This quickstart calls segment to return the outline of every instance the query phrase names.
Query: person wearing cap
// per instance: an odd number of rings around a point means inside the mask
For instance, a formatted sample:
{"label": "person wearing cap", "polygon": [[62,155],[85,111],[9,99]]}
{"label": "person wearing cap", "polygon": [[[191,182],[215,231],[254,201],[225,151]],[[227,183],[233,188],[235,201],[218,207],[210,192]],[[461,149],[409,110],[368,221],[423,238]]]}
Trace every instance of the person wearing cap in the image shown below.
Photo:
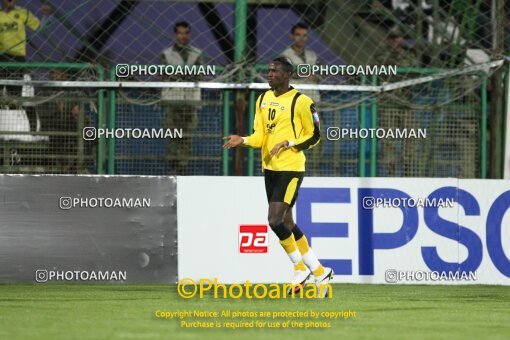
{"label": "person wearing cap", "polygon": [[[404,33],[396,26],[391,28],[387,37],[386,49],[375,58],[377,65],[397,65],[398,68],[407,67],[419,66],[419,62],[413,51],[404,45]],[[398,154],[397,145],[394,141],[386,140],[381,140],[381,147],[380,158],[382,170],[388,177],[397,176],[398,172],[396,167]],[[409,122],[404,122],[403,115],[397,114],[392,110],[384,110],[380,110],[379,122],[382,124],[390,124],[395,127],[403,127],[410,128],[409,124],[414,124]],[[389,95],[404,101],[412,99],[414,87],[404,87],[389,92]],[[405,75],[394,75],[390,76],[380,75],[377,82],[381,84],[388,82],[394,83],[405,79]],[[413,144],[411,143],[405,143],[406,150]]]}
{"label": "person wearing cap", "polygon": [[384,51],[380,54],[376,56],[376,60],[378,65],[396,65],[399,67],[408,67],[419,66],[417,58],[413,51],[405,45],[404,40],[404,35],[400,28],[394,25],[389,31],[387,38],[387,45]]}

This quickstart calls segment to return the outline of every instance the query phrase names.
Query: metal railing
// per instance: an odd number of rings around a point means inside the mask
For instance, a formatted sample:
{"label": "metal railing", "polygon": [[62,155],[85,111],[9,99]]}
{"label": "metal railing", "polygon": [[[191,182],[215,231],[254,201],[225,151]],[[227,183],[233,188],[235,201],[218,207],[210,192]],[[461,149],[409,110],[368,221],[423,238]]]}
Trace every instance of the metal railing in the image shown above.
{"label": "metal railing", "polygon": [[[476,76],[480,84],[477,94],[465,93],[457,99],[439,106],[435,103],[425,102],[419,109],[386,101],[385,94],[371,96],[362,92],[350,92],[348,97],[340,91],[320,91],[328,97],[321,105],[326,108],[319,113],[326,118],[321,123],[324,128],[329,124],[346,122],[357,128],[383,128],[388,116],[410,117],[421,114],[429,120],[431,115],[440,115],[449,128],[441,130],[437,120],[434,126],[435,139],[422,144],[425,149],[415,145],[406,149],[406,145],[389,146],[376,138],[362,139],[358,141],[343,141],[334,145],[323,136],[323,145],[319,156],[313,156],[314,150],[310,151],[309,163],[312,175],[373,177],[387,175],[385,166],[390,163],[394,175],[415,176],[461,176],[487,178],[487,81],[485,73],[478,73],[469,77]],[[198,111],[199,125],[192,133],[192,152],[186,164],[187,174],[231,175],[237,172],[235,156],[227,150],[221,149],[221,136],[236,132],[248,134],[253,128],[257,90],[251,89],[204,90],[202,107]],[[90,172],[101,174],[119,174],[130,173],[168,175],[173,173],[167,163],[180,160],[167,154],[168,145],[158,144],[116,143],[114,138],[98,138],[95,167]],[[148,126],[163,127],[164,115],[160,103],[152,104],[132,100],[122,91],[137,91],[132,87],[128,90],[93,88],[93,95],[88,94],[88,98],[94,97],[97,112],[96,127],[114,129],[136,116],[137,122],[146,122]],[[0,63],[0,68],[20,68],[32,70],[90,70],[94,73],[93,78],[98,81],[104,81],[104,70],[98,66],[85,64],[36,63]],[[415,166],[419,171],[397,170],[401,165],[389,158],[384,158],[387,151],[401,152],[401,147],[406,152],[421,153],[425,150],[432,163],[425,160]],[[445,152],[444,148],[454,144],[472,163],[468,172],[442,171],[440,165],[451,166],[465,166],[469,162],[439,159],[438,155]],[[252,148],[242,155],[242,173],[251,176],[257,173],[258,166],[257,153]],[[243,113],[248,119],[246,126],[238,126],[235,112],[236,96],[231,95],[242,90],[248,100]],[[82,131],[67,132],[55,131],[15,132],[15,134],[47,136],[70,135],[81,138]],[[413,74],[424,75],[437,73],[442,70],[412,68],[399,70],[399,74]],[[138,98],[157,100],[160,93],[155,90],[139,88]],[[356,101],[360,102],[349,108],[327,109],[329,103]],[[361,84],[378,85],[378,77],[362,78]],[[462,89],[462,84],[450,84],[444,80],[441,84],[447,93],[449,85],[456,90]],[[109,80],[116,81],[115,68],[109,69]],[[456,133],[458,127],[470,132],[469,136]],[[468,142],[475,133],[477,143]],[[428,169],[438,163],[438,171]],[[266,65],[258,65],[255,70],[265,69]],[[14,167],[9,171],[4,167],[5,172],[20,171]],[[14,132],[5,131],[0,134],[13,134]],[[30,101],[29,97],[17,101]],[[213,146],[203,147],[212,141]],[[124,165],[118,168],[119,161]],[[206,119],[202,126],[200,120]],[[47,155],[50,159],[56,155]],[[61,155],[64,159],[70,155]],[[86,111],[82,106],[80,112]]]}

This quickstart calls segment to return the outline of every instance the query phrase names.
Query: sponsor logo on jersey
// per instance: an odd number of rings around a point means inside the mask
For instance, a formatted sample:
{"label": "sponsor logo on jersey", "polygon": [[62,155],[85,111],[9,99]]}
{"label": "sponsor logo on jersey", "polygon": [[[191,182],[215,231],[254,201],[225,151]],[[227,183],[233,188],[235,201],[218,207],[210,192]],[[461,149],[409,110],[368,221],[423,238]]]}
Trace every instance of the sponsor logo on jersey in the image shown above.
{"label": "sponsor logo on jersey", "polygon": [[266,126],[266,130],[267,134],[272,134],[274,133],[274,129],[276,125],[276,123],[267,123]]}

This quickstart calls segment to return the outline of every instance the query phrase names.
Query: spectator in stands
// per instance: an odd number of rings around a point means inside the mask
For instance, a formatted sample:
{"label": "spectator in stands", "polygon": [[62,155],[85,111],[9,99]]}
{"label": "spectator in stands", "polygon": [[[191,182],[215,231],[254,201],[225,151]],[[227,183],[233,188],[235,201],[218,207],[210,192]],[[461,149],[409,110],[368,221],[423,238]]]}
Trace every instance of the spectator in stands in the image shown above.
{"label": "spectator in stands", "polygon": [[[397,65],[397,68],[419,66],[419,62],[413,50],[407,48],[404,42],[404,34],[396,25],[389,30],[385,50],[375,58],[378,65]],[[397,176],[398,152],[397,148],[398,144],[394,141],[382,141],[381,148],[380,158],[382,170],[387,177]],[[394,114],[394,111],[389,111],[381,110],[378,120],[384,124],[389,124],[397,128],[410,128],[405,124],[410,124],[403,120],[401,115]],[[413,95],[413,87],[405,87],[388,92],[389,95],[400,100],[407,101],[411,99]],[[378,76],[379,85],[386,82],[396,82],[405,79],[405,75],[400,75],[396,76]]]}
{"label": "spectator in stands", "polygon": [[[45,4],[40,8],[45,16],[42,24],[38,18],[25,8],[15,6],[15,0],[2,0],[0,15],[0,62],[26,62],[26,46],[27,36],[26,27],[33,31],[38,30],[48,18],[45,17],[51,13],[50,5]],[[0,72],[0,77],[5,78],[23,79],[23,69],[2,69]],[[18,87],[18,94],[21,88]]]}
{"label": "spectator in stands", "polygon": [[[45,165],[56,166],[59,172],[65,174],[74,174],[86,172],[83,161],[79,162],[80,157],[91,154],[90,143],[86,143],[80,150],[78,140],[82,138],[82,131],[84,126],[92,126],[92,122],[80,110],[78,98],[83,97],[83,93],[79,90],[67,91],[63,92],[61,88],[53,88],[42,91],[41,97],[52,98],[38,106],[38,112],[41,119],[42,130],[46,132],[56,133],[49,136],[49,153],[55,159],[50,161]],[[50,79],[56,81],[66,81],[70,80],[70,75],[66,72],[60,69],[52,69],[50,72]]]}
{"label": "spectator in stands", "polygon": [[[0,62],[26,62],[26,43],[27,39],[26,26],[34,32],[44,25],[27,9],[21,7],[15,6],[15,0],[1,0],[0,23]],[[0,78],[7,79],[17,79],[22,80],[24,77],[24,69],[20,68],[4,68],[0,67]],[[27,107],[25,111],[28,117],[31,131],[37,131],[37,113],[33,107]],[[5,95],[21,96],[22,92],[22,86],[4,86]],[[44,15],[43,23],[47,20],[46,16],[50,14],[51,10],[50,6],[45,4],[41,9]],[[7,103],[11,107],[15,108],[18,105],[13,105],[12,101]]]}
{"label": "spectator in stands", "polygon": [[[316,53],[313,50],[305,48],[308,40],[308,26],[303,23],[298,23],[292,27],[291,32],[292,45],[283,51],[282,56],[289,58],[295,66],[302,64],[315,65],[320,64]],[[320,94],[318,90],[303,90],[299,89],[299,84],[317,84],[320,80],[317,76],[311,75],[308,77],[301,77],[295,72],[291,81],[291,83],[296,85],[297,89],[302,93],[308,96],[316,103],[320,102]]]}
{"label": "spectator in stands", "polygon": [[[192,155],[192,137],[198,124],[197,113],[201,100],[201,93],[200,89],[167,88],[162,90],[162,105],[165,115],[165,128],[183,128],[183,138],[180,140],[175,140],[169,141],[167,154],[170,160],[169,164],[171,169],[172,175],[184,175],[188,166],[190,158]],[[202,64],[202,52],[199,48],[194,47],[189,44],[191,32],[191,26],[186,22],[182,21],[175,24],[174,29],[175,37],[175,41],[173,45],[163,50],[162,55],[162,60],[164,64],[173,65],[198,65]],[[200,79],[187,76],[169,76],[166,80],[173,81],[196,81]]]}
{"label": "spectator in stands", "polygon": [[384,51],[376,57],[377,64],[382,65],[396,65],[400,67],[408,67],[419,66],[419,63],[415,54],[412,49],[408,48],[404,43],[404,35],[400,28],[395,26],[390,29],[387,40],[387,45]]}

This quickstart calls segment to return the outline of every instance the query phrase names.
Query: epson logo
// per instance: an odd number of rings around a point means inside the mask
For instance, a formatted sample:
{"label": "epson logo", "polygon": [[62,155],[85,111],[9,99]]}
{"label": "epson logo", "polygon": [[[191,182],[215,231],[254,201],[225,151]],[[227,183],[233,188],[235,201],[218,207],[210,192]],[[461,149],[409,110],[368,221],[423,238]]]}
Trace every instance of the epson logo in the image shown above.
{"label": "epson logo", "polygon": [[[307,236],[316,240],[338,238],[357,239],[356,251],[349,243],[349,258],[342,252],[344,258],[321,258],[321,262],[330,267],[339,275],[357,275],[374,275],[374,269],[389,264],[388,260],[411,266],[424,265],[431,271],[442,273],[461,272],[475,272],[480,268],[488,272],[494,272],[491,265],[506,277],[510,279],[510,254],[507,241],[510,231],[503,221],[510,207],[510,191],[506,191],[489,200],[482,194],[483,190],[474,190],[481,196],[477,199],[467,188],[476,189],[467,185],[463,188],[454,186],[437,186],[429,190],[429,195],[422,196],[429,200],[442,201],[452,200],[456,203],[454,208],[444,208],[437,206],[398,206],[391,208],[391,216],[387,208],[372,207],[368,209],[363,205],[367,198],[390,200],[407,200],[412,199],[411,195],[403,189],[379,187],[329,187],[325,188],[313,187],[302,187],[296,205],[296,222]],[[335,207],[339,204],[348,206],[340,220],[324,222],[324,217],[315,210],[318,205]],[[399,248],[394,258],[390,258],[389,251]],[[323,246],[324,252],[331,253],[330,249]],[[484,255],[490,259],[490,263],[486,260],[482,262]]]}

